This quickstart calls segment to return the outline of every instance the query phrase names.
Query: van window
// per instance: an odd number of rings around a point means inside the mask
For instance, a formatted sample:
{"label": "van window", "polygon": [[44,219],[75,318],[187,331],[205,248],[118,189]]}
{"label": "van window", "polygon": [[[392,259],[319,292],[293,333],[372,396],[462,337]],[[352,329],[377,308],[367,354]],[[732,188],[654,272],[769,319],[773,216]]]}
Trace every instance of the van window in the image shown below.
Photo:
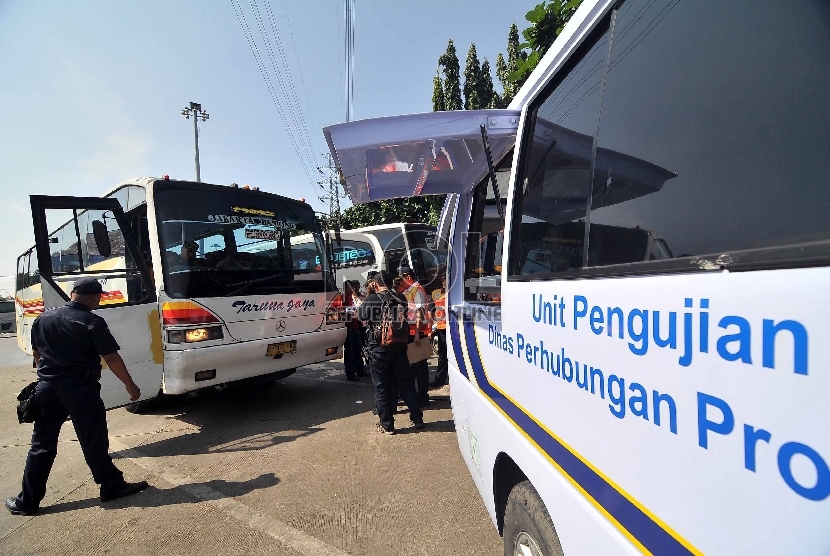
{"label": "van window", "polygon": [[580,49],[561,80],[531,108],[524,141],[530,145],[524,151],[514,204],[514,220],[511,254],[510,274],[524,276],[566,271],[581,268],[584,262],[585,217],[590,187],[593,140],[597,128],[605,63],[608,49],[608,32],[599,32]]}
{"label": "van window", "polygon": [[[501,278],[504,249],[504,223],[498,212],[495,193],[488,175],[476,187],[473,193],[473,202],[470,222],[467,237],[465,275],[465,300],[501,303]],[[496,179],[503,209],[505,210],[513,154],[511,150],[496,167]]]}
{"label": "van window", "polygon": [[[825,153],[830,152],[830,114],[825,103],[830,82],[829,72],[805,70],[825,66],[830,46],[830,9],[826,2],[812,0],[784,3],[768,0],[746,4],[709,1],[676,3],[672,0],[628,0],[618,12],[597,143],[598,149],[618,152],[672,172],[665,181],[634,172],[612,158],[597,156],[590,221],[592,228],[596,223],[658,232],[675,256],[719,254],[723,252],[789,244],[814,239],[830,231],[830,190],[827,186]],[[591,247],[588,265],[595,266],[644,260],[631,253],[597,250]]]}

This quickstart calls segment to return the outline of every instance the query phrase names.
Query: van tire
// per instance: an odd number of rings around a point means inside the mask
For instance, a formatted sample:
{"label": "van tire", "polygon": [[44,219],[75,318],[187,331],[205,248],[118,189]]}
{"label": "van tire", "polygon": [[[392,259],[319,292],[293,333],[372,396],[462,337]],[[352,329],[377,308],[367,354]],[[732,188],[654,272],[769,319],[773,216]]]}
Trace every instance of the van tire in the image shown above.
{"label": "van tire", "polygon": [[526,480],[515,485],[510,492],[505,506],[503,532],[504,556],[518,556],[526,553],[521,550],[520,545],[530,549],[533,556],[560,556],[564,555],[557,533],[542,499],[529,481]]}

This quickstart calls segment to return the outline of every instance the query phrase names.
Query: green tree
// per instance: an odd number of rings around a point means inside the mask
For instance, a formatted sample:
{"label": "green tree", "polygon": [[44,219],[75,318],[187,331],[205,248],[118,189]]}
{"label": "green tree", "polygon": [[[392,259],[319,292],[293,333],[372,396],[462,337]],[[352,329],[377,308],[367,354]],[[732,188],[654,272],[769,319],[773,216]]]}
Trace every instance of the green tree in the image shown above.
{"label": "green tree", "polygon": [[464,105],[464,110],[472,110],[482,108],[483,104],[482,99],[479,95],[480,92],[481,66],[477,56],[475,44],[472,43],[468,52],[464,73],[464,82],[463,91],[465,100]]}
{"label": "green tree", "polygon": [[499,81],[503,87],[502,102],[504,108],[510,103],[517,93],[523,81],[519,82],[510,81],[509,76],[513,73],[517,71],[519,62],[524,60],[527,55],[522,51],[520,46],[518,29],[515,23],[511,25],[508,35],[507,48],[507,60],[499,53],[496,65],[496,73]]}
{"label": "green tree", "polygon": [[383,200],[349,207],[343,213],[341,219],[344,229],[348,229],[374,225],[405,222],[416,223],[427,223],[433,225],[437,225],[443,203],[444,196],[427,196],[425,197],[413,197],[398,199]]}
{"label": "green tree", "polygon": [[438,60],[439,65],[442,66],[444,75],[444,88],[445,110],[462,110],[462,104],[460,82],[460,66],[453,41],[450,38],[446,51]]}
{"label": "green tree", "polygon": [[433,79],[433,94],[432,99],[433,111],[445,111],[446,107],[444,94],[442,81],[440,75],[437,73]]}
{"label": "green tree", "polygon": [[544,0],[525,15],[527,20],[532,25],[523,31],[523,37],[527,41],[519,46],[530,51],[527,57],[518,61],[516,70],[508,75],[508,80],[520,86],[524,83],[547,51],[554,42],[583,0]]}
{"label": "green tree", "polygon": [[478,94],[481,104],[481,108],[501,108],[501,98],[494,89],[489,61],[485,58],[481,68],[479,83],[479,90]]}

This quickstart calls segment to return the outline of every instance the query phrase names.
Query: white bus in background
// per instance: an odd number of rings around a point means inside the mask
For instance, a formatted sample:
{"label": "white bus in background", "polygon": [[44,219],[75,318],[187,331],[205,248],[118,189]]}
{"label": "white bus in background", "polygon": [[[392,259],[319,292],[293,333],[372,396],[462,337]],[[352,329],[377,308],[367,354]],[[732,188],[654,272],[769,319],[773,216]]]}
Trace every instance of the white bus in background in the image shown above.
{"label": "white bus in background", "polygon": [[[827,55],[830,50],[830,4],[823,0],[724,2],[712,0],[585,0],[507,110],[465,111],[382,118],[332,126],[324,130],[353,202],[449,192],[438,233],[451,237],[448,277],[450,383],[459,447],[509,555],[704,554],[830,554],[830,348],[830,188],[826,165],[830,148]],[[491,179],[480,126],[486,131],[496,174]]]}
{"label": "white bus in background", "polygon": [[447,244],[438,239],[435,226],[418,223],[396,223],[341,230],[339,245],[334,231],[329,232],[332,251],[332,264],[337,274],[337,282],[342,290],[344,280],[356,280],[363,284],[371,271],[387,270],[393,277],[398,275],[400,266],[410,266],[420,283],[430,290],[440,286],[440,280],[436,280],[438,269],[446,265],[447,255]]}
{"label": "white bus in background", "polygon": [[[102,198],[31,196],[36,246],[18,258],[16,302],[19,347],[31,354],[30,327],[35,317],[45,309],[65,304],[74,282],[82,276],[98,278],[106,292],[97,313],[104,317],[121,348],[120,352],[145,400],[164,394],[179,394],[210,386],[256,377],[279,379],[292,373],[298,367],[339,357],[345,334],[341,311],[341,302],[328,261],[325,242],[310,205],[259,190],[165,179],[138,178],[122,183]],[[311,238],[302,252],[313,250],[322,262],[314,268],[296,269],[290,237],[304,233]],[[108,409],[129,403],[126,391],[112,373],[104,372],[101,395]]]}

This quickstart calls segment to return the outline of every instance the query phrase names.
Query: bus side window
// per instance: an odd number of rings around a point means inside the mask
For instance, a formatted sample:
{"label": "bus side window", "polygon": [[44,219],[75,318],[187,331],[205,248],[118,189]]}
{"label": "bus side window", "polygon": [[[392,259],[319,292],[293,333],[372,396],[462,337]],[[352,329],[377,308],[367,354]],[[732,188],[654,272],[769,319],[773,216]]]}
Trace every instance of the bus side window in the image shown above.
{"label": "bus side window", "polygon": [[515,276],[547,275],[582,268],[585,264],[585,220],[590,187],[593,138],[597,128],[601,96],[604,65],[608,49],[608,29],[587,39],[556,79],[533,105],[528,114],[529,124],[524,132],[521,165],[514,205],[509,274]]}
{"label": "bus side window", "polygon": [[[504,223],[499,215],[495,200],[495,195],[488,175],[477,185],[473,193],[473,205],[467,239],[465,274],[465,300],[500,303],[502,266],[504,249]],[[496,167],[496,177],[502,204],[506,204],[506,198],[513,155],[511,150]]]}

